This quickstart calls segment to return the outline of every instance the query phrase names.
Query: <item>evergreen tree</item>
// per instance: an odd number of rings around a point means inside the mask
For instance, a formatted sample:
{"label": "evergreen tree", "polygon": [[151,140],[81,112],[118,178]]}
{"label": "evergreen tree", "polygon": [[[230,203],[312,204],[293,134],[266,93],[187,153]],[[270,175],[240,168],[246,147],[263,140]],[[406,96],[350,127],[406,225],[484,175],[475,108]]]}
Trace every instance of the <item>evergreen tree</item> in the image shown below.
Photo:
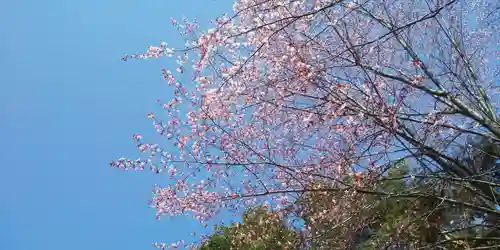
{"label": "evergreen tree", "polygon": [[244,213],[241,223],[234,223],[230,226],[226,226],[218,227],[216,231],[200,248],[200,250],[223,250],[238,249],[261,250],[273,250],[294,249],[298,242],[298,233],[288,228],[282,217],[276,213],[270,212],[266,209],[262,207],[258,207],[249,210]]}

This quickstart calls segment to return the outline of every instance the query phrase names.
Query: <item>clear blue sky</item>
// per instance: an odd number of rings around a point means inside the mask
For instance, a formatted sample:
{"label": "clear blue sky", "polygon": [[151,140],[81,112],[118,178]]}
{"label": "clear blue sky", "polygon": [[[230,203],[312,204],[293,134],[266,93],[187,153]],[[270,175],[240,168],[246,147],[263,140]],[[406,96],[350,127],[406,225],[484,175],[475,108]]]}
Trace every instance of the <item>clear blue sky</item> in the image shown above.
{"label": "clear blue sky", "polygon": [[104,0],[66,1],[15,0],[0,3],[0,121],[2,170],[0,176],[0,250],[45,249],[49,250],[150,249],[150,244],[157,240],[174,241],[199,229],[199,225],[182,218],[157,222],[154,217],[155,210],[147,206],[153,183],[164,183],[163,176],[156,176],[148,172],[138,173],[126,173],[107,167],[108,162],[121,156],[139,157],[139,153],[131,139],[132,133],[139,132],[148,136],[155,132],[145,115],[156,108],[155,99],[167,99],[170,95],[165,82],[161,80],[160,67],[173,67],[174,61],[162,60],[121,62],[120,58],[124,53],[143,52],[148,45],[162,41],[182,45],[169,21],[169,17],[180,18],[184,15],[199,18],[200,22],[207,21],[223,11],[229,11],[233,2],[229,0],[185,0],[181,1],[163,0],[132,1]]}

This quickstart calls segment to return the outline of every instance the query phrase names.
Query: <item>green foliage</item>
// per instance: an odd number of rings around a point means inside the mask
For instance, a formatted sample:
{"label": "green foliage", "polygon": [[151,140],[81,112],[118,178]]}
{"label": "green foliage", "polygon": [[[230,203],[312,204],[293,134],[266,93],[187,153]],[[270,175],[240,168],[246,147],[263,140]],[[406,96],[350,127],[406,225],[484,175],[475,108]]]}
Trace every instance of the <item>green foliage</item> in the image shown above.
{"label": "green foliage", "polygon": [[203,250],[223,250],[238,249],[261,250],[273,250],[292,249],[298,238],[298,234],[292,230],[288,228],[282,219],[278,214],[272,213],[263,208],[259,207],[246,211],[243,216],[242,223],[235,223],[231,226],[219,227],[217,231],[198,249]]}
{"label": "green foliage", "polygon": [[226,227],[222,227],[217,230],[217,233],[213,234],[206,243],[202,245],[199,249],[202,250],[227,250],[231,249],[231,241],[230,228]]}
{"label": "green foliage", "polygon": [[[379,247],[385,243],[390,241],[394,234],[403,221],[407,221],[408,219],[414,212],[415,199],[411,198],[396,198],[375,196],[369,201],[375,203],[375,204],[371,214],[367,215],[373,219],[369,226],[372,232],[371,236],[359,245],[361,249],[379,249]],[[391,168],[389,170],[386,178],[378,184],[376,190],[380,192],[394,194],[400,194],[404,192],[413,184],[411,179],[409,180],[408,176],[410,171],[408,165],[403,161],[397,163]],[[397,237],[407,239],[412,236],[407,233],[404,236],[402,232]]]}

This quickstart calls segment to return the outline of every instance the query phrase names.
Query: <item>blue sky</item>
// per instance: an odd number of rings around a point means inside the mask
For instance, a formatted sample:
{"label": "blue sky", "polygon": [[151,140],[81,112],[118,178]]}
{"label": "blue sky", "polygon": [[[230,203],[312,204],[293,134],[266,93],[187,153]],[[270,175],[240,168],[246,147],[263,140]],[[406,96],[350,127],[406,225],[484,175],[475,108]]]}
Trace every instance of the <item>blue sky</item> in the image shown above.
{"label": "blue sky", "polygon": [[197,223],[181,218],[157,222],[154,217],[155,210],[147,206],[153,183],[163,183],[165,176],[156,176],[150,173],[126,173],[107,167],[108,162],[121,156],[139,157],[139,153],[130,138],[135,131],[150,136],[155,132],[145,115],[156,108],[155,99],[166,99],[171,95],[161,77],[160,67],[174,68],[174,61],[160,60],[121,62],[120,57],[126,53],[143,52],[148,45],[158,44],[163,40],[173,44],[183,45],[168,18],[197,17],[202,23],[231,8],[232,0],[190,0],[176,1],[162,0],[134,1],[127,0],[47,1],[24,0],[20,1],[3,1],[0,7],[0,71],[1,75],[0,108],[1,157],[0,194],[2,201],[0,208],[0,250],[61,249],[121,249],[151,249],[150,244],[155,240],[169,242],[180,239],[199,228]]}

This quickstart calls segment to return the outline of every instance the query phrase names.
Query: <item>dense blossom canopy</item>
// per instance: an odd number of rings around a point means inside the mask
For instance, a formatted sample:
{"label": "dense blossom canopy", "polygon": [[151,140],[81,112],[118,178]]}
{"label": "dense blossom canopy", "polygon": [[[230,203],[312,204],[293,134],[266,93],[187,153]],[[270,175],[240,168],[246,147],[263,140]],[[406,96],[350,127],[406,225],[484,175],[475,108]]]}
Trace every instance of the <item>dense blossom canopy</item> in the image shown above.
{"label": "dense blossom canopy", "polygon": [[[311,192],[323,192],[330,199],[326,211],[316,209],[301,231],[307,235],[314,223],[340,223],[352,217],[353,210],[359,210],[380,183],[380,179],[395,160],[406,158],[411,162],[413,177],[439,171],[461,179],[477,173],[453,159],[453,153],[472,135],[499,142],[500,128],[498,121],[498,64],[499,18],[494,1],[424,0],[357,1],[327,0],[238,0],[234,5],[234,14],[221,16],[213,21],[213,28],[200,33],[197,20],[171,21],[186,39],[185,48],[173,49],[166,43],[149,47],[147,52],[122,58],[147,59],[165,56],[177,59],[178,69],[162,69],[163,76],[172,88],[175,98],[166,102],[157,100],[163,111],[148,114],[158,134],[167,138],[176,149],[168,151],[138,134],[133,136],[139,150],[149,155],[146,160],[119,159],[110,163],[113,167],[166,173],[172,179],[168,185],[154,187],[151,205],[156,208],[158,217],[188,214],[205,224],[221,211],[229,209],[242,211],[254,205],[269,202],[269,208],[281,214],[299,216],[305,210],[296,200]],[[188,75],[189,82],[180,82],[181,75]],[[351,227],[364,227],[353,219]],[[495,212],[493,203],[488,203],[490,211]]]}

